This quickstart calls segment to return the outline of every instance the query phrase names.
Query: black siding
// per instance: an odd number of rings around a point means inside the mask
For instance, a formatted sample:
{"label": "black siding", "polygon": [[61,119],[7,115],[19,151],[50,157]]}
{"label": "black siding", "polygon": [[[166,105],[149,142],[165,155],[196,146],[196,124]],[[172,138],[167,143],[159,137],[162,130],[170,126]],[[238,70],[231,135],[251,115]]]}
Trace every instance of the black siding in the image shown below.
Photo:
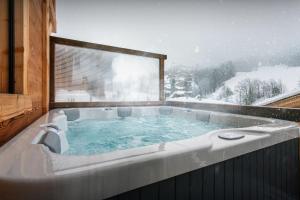
{"label": "black siding", "polygon": [[109,199],[120,200],[126,199],[139,200],[216,200],[240,200],[245,199],[254,200],[258,199],[282,200],[299,200],[299,139],[295,139],[244,155],[209,166],[162,181],[121,194]]}

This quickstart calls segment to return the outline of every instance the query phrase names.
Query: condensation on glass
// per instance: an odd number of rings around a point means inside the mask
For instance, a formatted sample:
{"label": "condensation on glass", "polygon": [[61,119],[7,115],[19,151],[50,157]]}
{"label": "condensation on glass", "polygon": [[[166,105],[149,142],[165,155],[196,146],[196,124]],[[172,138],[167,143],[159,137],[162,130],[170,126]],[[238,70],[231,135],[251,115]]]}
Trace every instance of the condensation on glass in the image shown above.
{"label": "condensation on glass", "polygon": [[111,52],[99,50],[55,44],[55,56],[54,60],[55,64],[54,70],[55,94],[55,102],[90,102],[113,101],[159,101],[159,59]]}

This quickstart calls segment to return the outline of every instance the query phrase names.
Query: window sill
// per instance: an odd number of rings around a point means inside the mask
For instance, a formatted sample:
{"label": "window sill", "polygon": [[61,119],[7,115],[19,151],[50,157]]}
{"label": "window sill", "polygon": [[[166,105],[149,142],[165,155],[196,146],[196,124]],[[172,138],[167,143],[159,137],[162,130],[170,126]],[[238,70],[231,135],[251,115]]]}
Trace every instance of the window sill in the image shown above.
{"label": "window sill", "polygon": [[7,121],[5,120],[11,119],[18,116],[26,113],[32,111],[32,102],[31,97],[26,95],[12,94],[0,94],[0,122]]}

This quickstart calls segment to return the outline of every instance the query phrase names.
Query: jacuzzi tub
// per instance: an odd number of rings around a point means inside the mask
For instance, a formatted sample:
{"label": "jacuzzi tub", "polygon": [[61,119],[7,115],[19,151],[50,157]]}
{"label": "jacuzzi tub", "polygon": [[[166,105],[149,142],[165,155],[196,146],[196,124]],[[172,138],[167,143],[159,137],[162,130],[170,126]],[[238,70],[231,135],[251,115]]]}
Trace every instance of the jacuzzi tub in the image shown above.
{"label": "jacuzzi tub", "polygon": [[[45,131],[40,128],[40,124],[54,123],[66,131],[68,122],[63,121],[67,118],[70,121],[91,120],[108,120],[120,117],[117,108],[96,108],[62,109],[52,110],[24,130],[16,137],[0,149],[0,189],[1,199],[79,199],[104,199],[154,183],[218,163],[299,137],[299,130],[297,124],[292,122],[274,119],[237,115],[174,107],[161,106],[163,107],[132,107],[127,117],[133,117],[137,118],[148,115],[155,116],[166,115],[179,116],[190,120],[223,125],[230,128],[216,130],[194,137],[186,139],[148,145],[127,149],[89,155],[69,155],[53,153],[44,145],[39,143]],[[242,139],[232,140],[226,140],[219,137],[220,133],[236,133],[244,135]]]}

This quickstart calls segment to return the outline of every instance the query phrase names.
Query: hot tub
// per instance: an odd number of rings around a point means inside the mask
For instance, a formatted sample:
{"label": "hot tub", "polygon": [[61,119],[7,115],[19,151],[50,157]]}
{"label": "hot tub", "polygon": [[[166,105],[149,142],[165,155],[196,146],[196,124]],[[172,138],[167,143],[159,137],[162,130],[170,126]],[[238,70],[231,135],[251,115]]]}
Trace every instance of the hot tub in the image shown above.
{"label": "hot tub", "polygon": [[[119,199],[192,199],[197,197],[207,199],[204,195],[213,195],[215,200],[218,195],[225,197],[226,190],[225,186],[232,184],[232,195],[238,195],[236,198],[243,199],[243,195],[254,194],[251,188],[256,188],[255,194],[259,195],[259,165],[264,163],[262,173],[264,190],[260,192],[264,195],[280,191],[280,195],[285,195],[292,198],[298,198],[299,194],[294,190],[289,192],[287,182],[295,182],[299,175],[298,156],[298,144],[299,130],[296,123],[280,120],[183,108],[179,107],[164,106],[154,107],[142,107],[57,109],[49,112],[24,130],[17,136],[0,149],[0,189],[1,199],[73,199],[88,199],[95,200],[108,198]],[[42,143],[42,139],[47,132],[39,125],[53,123],[63,131],[61,136],[67,143],[60,141],[62,152],[57,153]],[[278,187],[273,187],[271,173],[281,173]],[[244,169],[242,178],[238,180],[239,167]],[[244,187],[239,197],[239,190],[234,185]],[[231,166],[231,175],[226,169]],[[254,167],[256,172],[249,173]],[[249,192],[246,186],[249,182]],[[186,190],[186,196],[182,196]],[[249,172],[247,176],[243,174]],[[276,165],[272,166],[273,161]],[[205,188],[210,185],[209,189]]]}

